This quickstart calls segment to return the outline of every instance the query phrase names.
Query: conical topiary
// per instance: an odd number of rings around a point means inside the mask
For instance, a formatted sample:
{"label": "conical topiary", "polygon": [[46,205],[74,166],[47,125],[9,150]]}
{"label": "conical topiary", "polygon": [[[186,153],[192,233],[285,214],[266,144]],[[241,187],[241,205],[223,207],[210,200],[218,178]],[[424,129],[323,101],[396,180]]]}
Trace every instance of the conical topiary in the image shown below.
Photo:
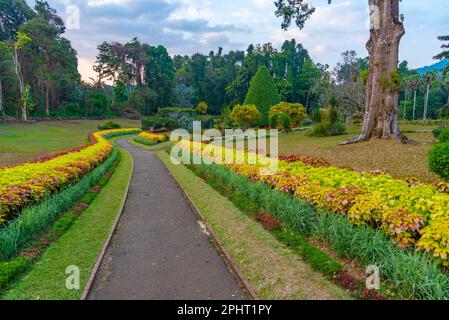
{"label": "conical topiary", "polygon": [[269,122],[269,114],[271,107],[281,102],[281,98],[271,75],[269,71],[265,66],[261,66],[255,75],[251,80],[249,89],[245,100],[244,105],[256,105],[258,109],[262,114],[262,119],[260,123],[261,126],[266,126]]}

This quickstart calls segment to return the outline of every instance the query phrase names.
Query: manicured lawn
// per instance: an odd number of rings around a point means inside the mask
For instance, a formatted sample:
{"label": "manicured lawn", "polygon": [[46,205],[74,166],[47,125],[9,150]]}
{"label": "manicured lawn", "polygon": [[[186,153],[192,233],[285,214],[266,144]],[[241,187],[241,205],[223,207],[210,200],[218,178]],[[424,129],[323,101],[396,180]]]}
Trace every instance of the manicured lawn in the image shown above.
{"label": "manicured lawn", "polygon": [[[132,172],[132,156],[121,148],[122,159],[113,176],[95,200],[83,214],[79,217],[71,228],[53,245],[47,250],[28,275],[17,281],[3,298],[7,300],[75,300],[79,299],[106,239],[117,216],[119,209],[126,194],[128,182]],[[81,290],[68,290],[65,285],[67,276],[65,272],[68,266],[76,266],[80,268]]]}
{"label": "manicured lawn", "polygon": [[345,292],[314,271],[293,252],[277,240],[258,223],[250,218],[234,206],[232,202],[224,197],[186,167],[173,165],[170,161],[169,155],[161,151],[158,156],[180,183],[203,214],[210,225],[241,271],[251,283],[261,299],[332,299],[351,299]]}
{"label": "manicured lawn", "polygon": [[[413,145],[400,145],[396,144],[392,141],[373,141],[344,146],[340,146],[339,143],[357,134],[360,129],[356,127],[348,129],[349,134],[341,136],[321,138],[311,137],[307,136],[305,132],[299,132],[287,134],[281,134],[279,141],[279,151],[281,155],[286,155],[299,154],[325,158],[330,161],[333,165],[346,167],[350,167],[359,171],[368,171],[381,170],[389,173],[396,177],[415,177],[423,181],[429,182],[434,181],[437,177],[429,171],[427,163],[427,154],[431,147],[434,140],[432,134],[428,132],[424,133],[407,133],[408,137],[417,143]],[[401,128],[406,131],[432,130],[432,127],[408,126]]]}
{"label": "manicured lawn", "polygon": [[[97,120],[72,120],[70,121],[51,121],[39,122],[35,124],[8,124],[0,123],[0,166],[11,165],[15,165],[47,155],[65,151],[72,148],[88,143],[87,134],[93,131],[98,131],[97,125],[105,121]],[[133,128],[140,128],[140,121],[136,121],[124,119],[113,119],[124,127]]]}

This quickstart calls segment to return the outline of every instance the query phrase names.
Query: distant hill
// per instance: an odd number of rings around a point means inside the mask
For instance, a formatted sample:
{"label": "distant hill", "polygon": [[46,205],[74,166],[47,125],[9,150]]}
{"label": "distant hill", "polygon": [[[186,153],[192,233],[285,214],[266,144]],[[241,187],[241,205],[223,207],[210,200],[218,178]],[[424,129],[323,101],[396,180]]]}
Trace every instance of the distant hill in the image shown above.
{"label": "distant hill", "polygon": [[416,70],[420,75],[424,75],[426,72],[431,71],[440,72],[444,69],[446,68],[446,67],[449,63],[449,59],[445,59],[447,60],[443,60],[430,66],[426,66],[418,69]]}

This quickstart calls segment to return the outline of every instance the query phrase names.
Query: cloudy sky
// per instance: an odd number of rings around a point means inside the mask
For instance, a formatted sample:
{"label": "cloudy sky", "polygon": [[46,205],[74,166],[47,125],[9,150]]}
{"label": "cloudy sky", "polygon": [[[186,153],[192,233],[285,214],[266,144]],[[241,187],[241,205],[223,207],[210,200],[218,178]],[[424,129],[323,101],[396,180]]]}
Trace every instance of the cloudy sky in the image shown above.
{"label": "cloudy sky", "polygon": [[[332,5],[328,5],[326,0],[310,0],[318,9],[302,31],[293,27],[287,32],[280,30],[280,20],[274,16],[274,0],[47,0],[70,25],[77,10],[81,13],[79,29],[67,30],[66,36],[79,53],[80,63],[79,69],[85,79],[92,75],[92,65],[95,60],[97,45],[104,41],[127,41],[135,37],[152,45],[162,44],[167,47],[171,54],[192,54],[198,52],[206,54],[211,50],[221,46],[226,50],[245,49],[251,43],[272,42],[278,49],[285,40],[294,38],[307,48],[316,62],[326,63],[333,66],[339,61],[341,52],[351,49],[357,51],[361,57],[366,55],[365,44],[368,38],[368,12],[366,0],[334,0]],[[435,38],[439,35],[449,34],[449,0],[404,0],[401,4],[401,10],[405,15],[406,35],[403,39],[401,47],[401,59],[407,59],[413,68],[434,63],[432,57],[439,52],[440,42]],[[35,0],[26,0],[31,6]]]}

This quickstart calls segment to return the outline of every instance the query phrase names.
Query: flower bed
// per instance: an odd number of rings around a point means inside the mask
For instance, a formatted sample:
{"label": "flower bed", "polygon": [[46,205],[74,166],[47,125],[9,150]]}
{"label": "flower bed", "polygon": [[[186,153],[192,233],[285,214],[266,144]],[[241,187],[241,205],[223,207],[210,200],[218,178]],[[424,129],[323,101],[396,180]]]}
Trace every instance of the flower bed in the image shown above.
{"label": "flower bed", "polygon": [[86,146],[74,149],[69,152],[63,153],[48,157],[42,158],[34,162],[24,164],[14,167],[0,169],[0,223],[13,219],[25,207],[30,204],[38,201],[51,194],[59,191],[69,184],[77,180],[101,163],[111,154],[113,147],[111,143],[106,139],[108,137],[140,132],[140,129],[120,129],[97,132],[89,135],[90,144]]}
{"label": "flower bed", "polygon": [[[300,161],[288,161],[279,161],[279,169],[277,174],[269,176],[260,175],[262,164],[256,165],[229,165],[229,169],[252,180],[266,183],[278,190],[292,194],[297,197],[305,199],[323,212],[330,211],[344,215],[355,225],[365,224],[375,228],[379,228],[396,241],[401,248],[407,247],[429,252],[441,266],[449,267],[449,194],[441,193],[435,186],[424,184],[410,184],[404,181],[395,179],[387,174],[360,173],[355,171],[328,166],[307,165]],[[189,151],[200,152],[204,146],[186,141],[179,145]],[[240,152],[242,151],[223,150],[223,156],[228,152]]]}
{"label": "flower bed", "polygon": [[149,132],[142,132],[142,133],[138,135],[138,137],[147,140],[152,141],[156,143],[160,143],[165,142],[168,140],[167,136],[160,134],[153,133]]}

